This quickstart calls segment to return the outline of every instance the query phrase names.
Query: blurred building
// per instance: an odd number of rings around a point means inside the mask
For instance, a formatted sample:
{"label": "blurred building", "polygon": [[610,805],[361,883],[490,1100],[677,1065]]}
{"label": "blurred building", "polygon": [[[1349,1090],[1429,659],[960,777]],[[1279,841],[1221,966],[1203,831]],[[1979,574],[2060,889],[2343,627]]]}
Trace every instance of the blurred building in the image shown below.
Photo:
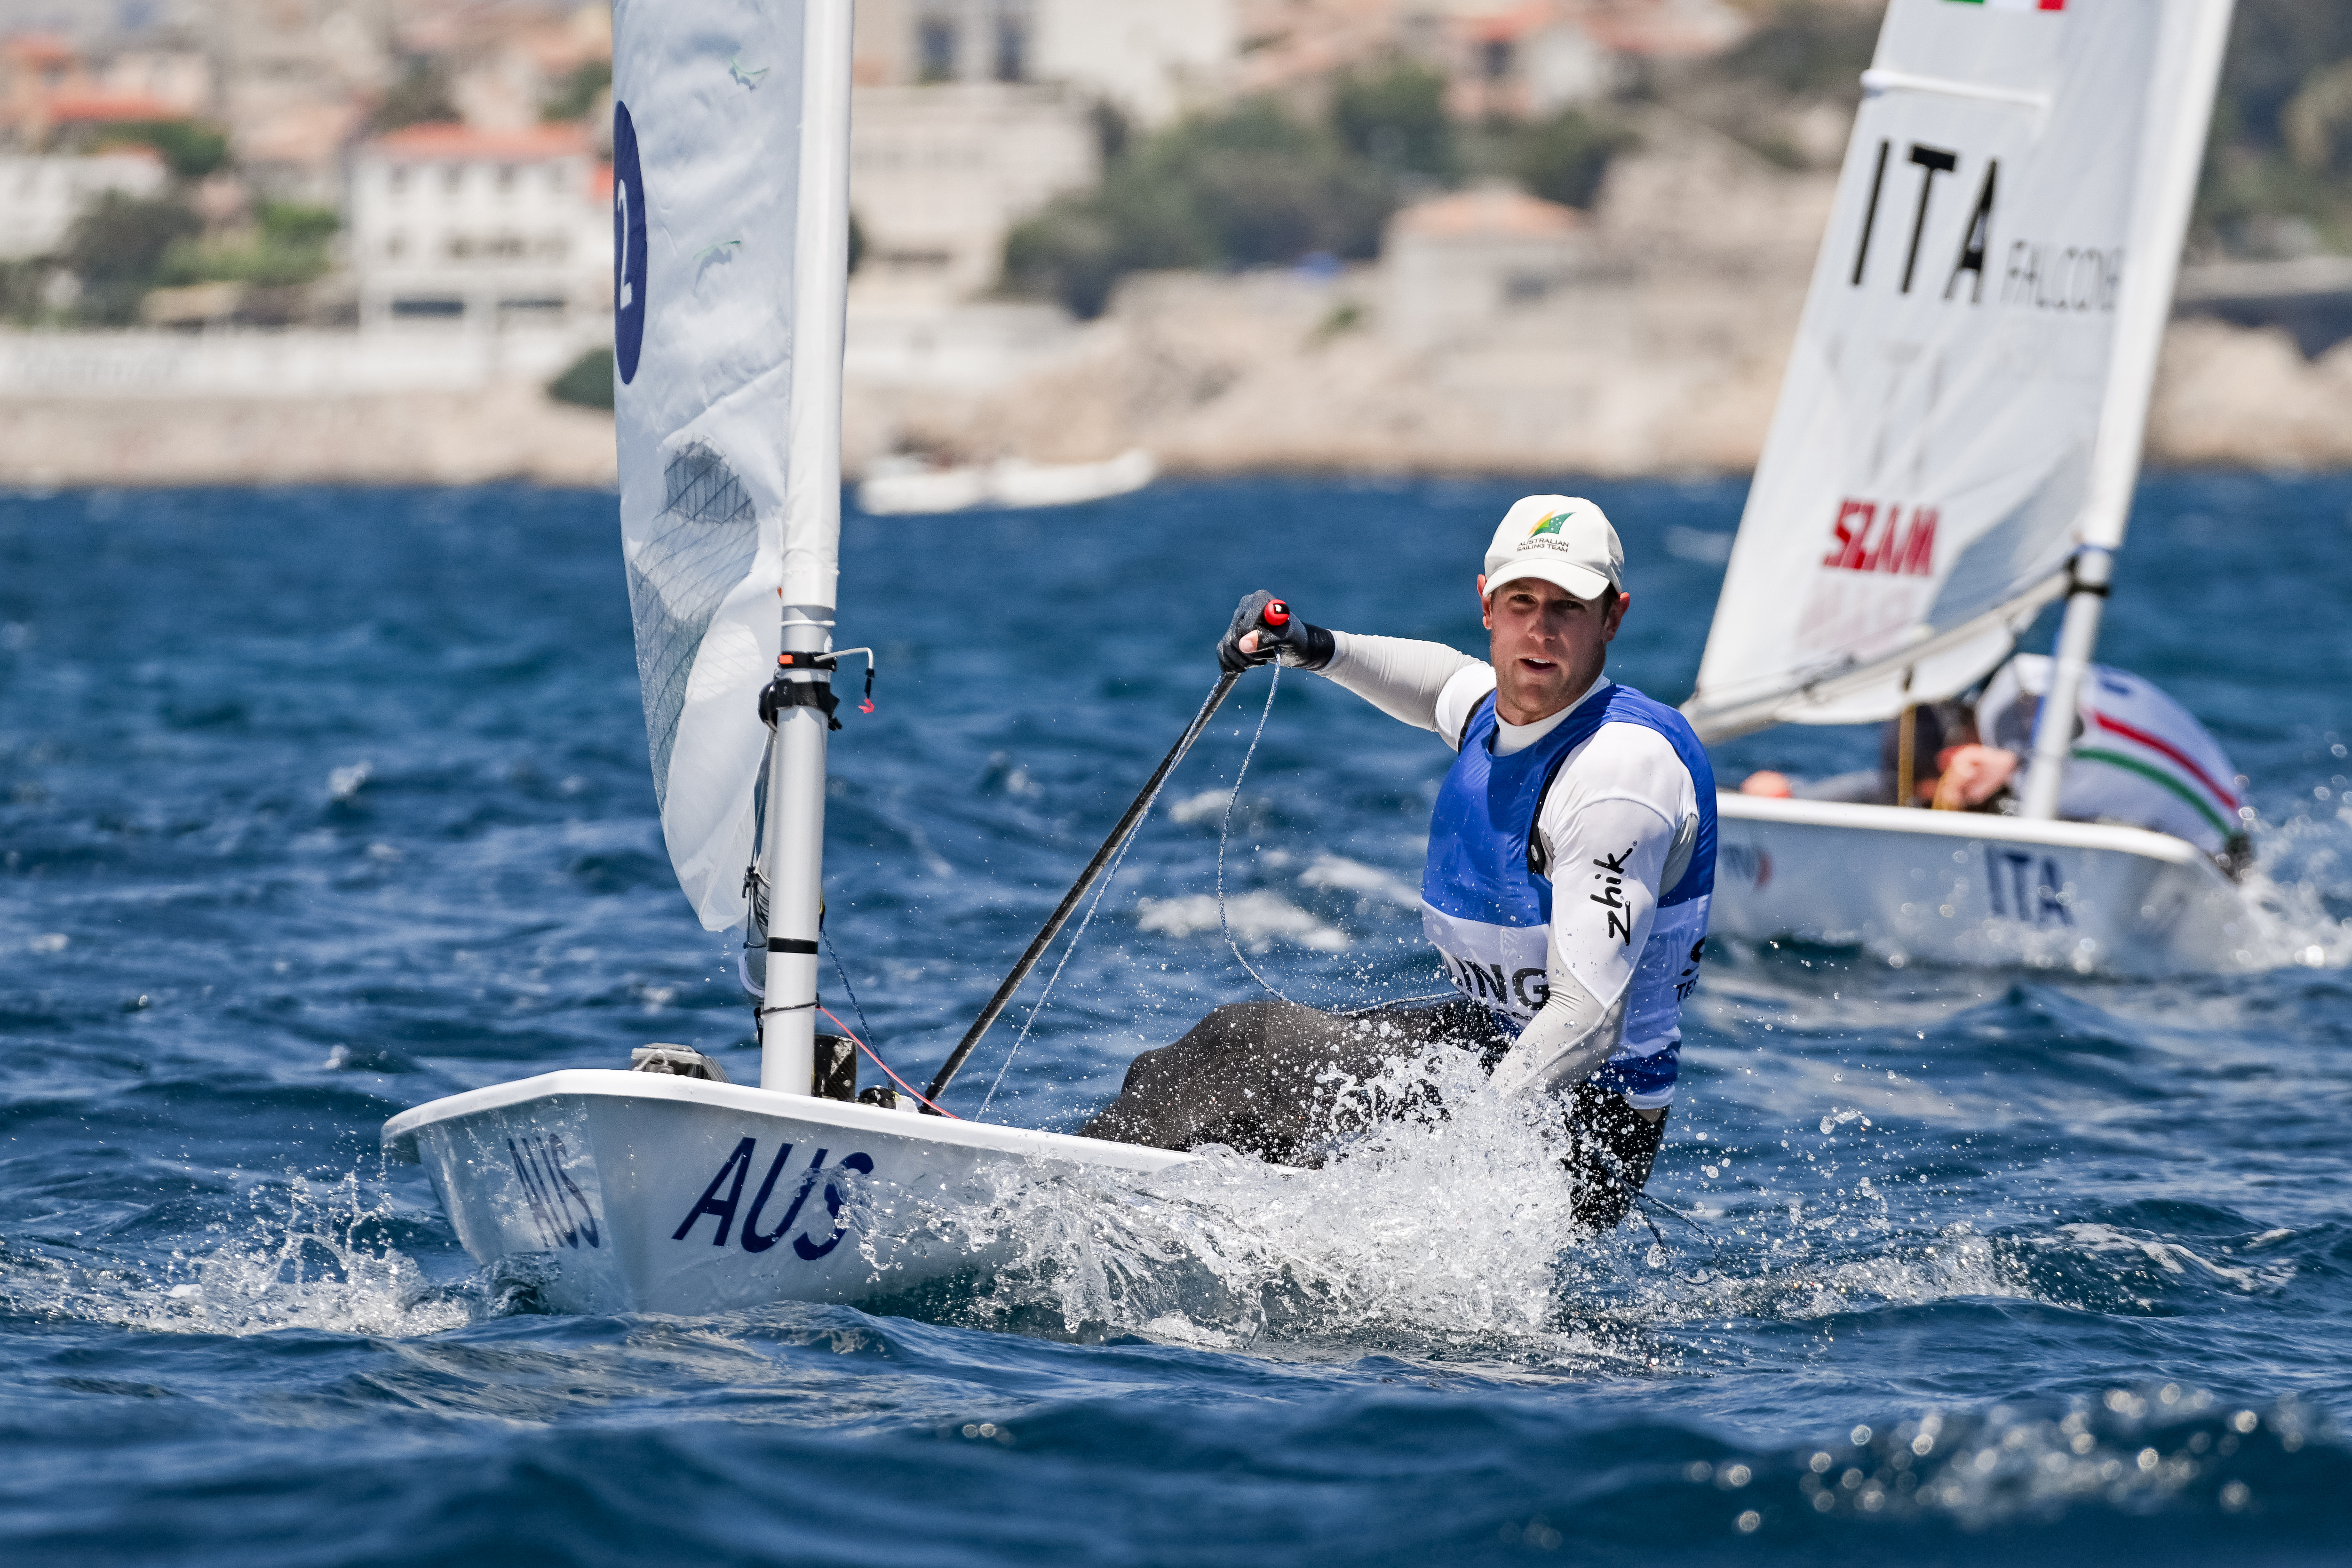
{"label": "blurred building", "polygon": [[1401,349],[1417,351],[1476,337],[1567,292],[1592,269],[1592,250],[1578,211],[1507,187],[1488,187],[1441,196],[1402,209],[1391,219],[1381,247],[1380,318],[1384,337]]}
{"label": "blurred building", "polygon": [[1237,45],[1232,0],[864,0],[857,9],[851,197],[866,247],[852,298],[862,309],[930,310],[971,298],[995,283],[1008,232],[1058,195],[1088,187],[1101,177],[1101,110],[1132,123],[1154,126],[1217,100],[1227,89]]}
{"label": "blurred building", "polygon": [[603,5],[485,7],[475,0],[400,0],[395,30],[397,48],[406,58],[436,61],[446,80],[449,101],[465,123],[488,130],[515,130],[539,123],[562,106],[562,116],[609,120],[609,108],[601,96],[576,98],[570,87],[585,68],[610,64],[612,39],[610,9]]}
{"label": "blurred building", "polygon": [[1098,141],[1085,101],[1065,89],[981,81],[860,89],[853,109],[851,198],[865,247],[852,294],[862,304],[928,308],[955,302],[989,289],[1000,273],[1005,237],[1013,225],[1064,192],[1087,188],[1100,177]]}
{"label": "blurred building", "polygon": [[142,146],[86,155],[27,153],[0,155],[0,261],[50,255],[61,247],[76,216],[109,192],[141,197],[157,195],[167,184],[168,174],[159,156]]}
{"label": "blurred building", "polygon": [[61,134],[121,123],[185,119],[202,114],[211,103],[215,79],[212,62],[197,44],[160,36],[106,50],[88,50],[55,35],[26,35],[0,41],[0,137],[17,146],[38,150]]}
{"label": "blurred building", "polygon": [[206,37],[218,64],[219,85],[215,115],[227,130],[235,160],[246,178],[270,197],[327,205],[340,203],[345,150],[398,71],[392,47],[391,0],[212,0]]}
{"label": "blurred building", "polygon": [[584,317],[602,319],[611,309],[612,265],[611,171],[596,157],[590,133],[579,125],[541,125],[500,132],[440,122],[408,127],[362,143],[352,160],[345,226],[347,256],[363,326],[395,321],[458,323],[482,329],[571,326]]}
{"label": "blurred building", "polygon": [[1155,126],[1224,96],[1239,46],[1234,0],[862,0],[856,16],[856,79],[860,86],[908,86],[983,82],[1046,84],[1069,89],[1078,100],[1105,101],[1135,122]]}
{"label": "blurred building", "polygon": [[1532,118],[1607,96],[1622,85],[1640,60],[1711,56],[1741,40],[1752,24],[1727,0],[1239,0],[1241,30],[1249,40],[1239,84],[1251,90],[1286,88],[1400,58],[1422,61],[1447,77],[1449,108],[1459,119]]}

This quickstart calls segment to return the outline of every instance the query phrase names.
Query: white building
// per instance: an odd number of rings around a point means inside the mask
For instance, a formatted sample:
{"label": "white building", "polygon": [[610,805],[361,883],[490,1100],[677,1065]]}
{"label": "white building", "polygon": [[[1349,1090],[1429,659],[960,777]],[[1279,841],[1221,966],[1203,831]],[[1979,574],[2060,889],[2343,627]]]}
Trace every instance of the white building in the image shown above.
{"label": "white building", "polygon": [[1060,194],[1089,188],[1101,178],[1101,147],[1095,110],[1105,105],[1141,126],[1159,125],[1224,95],[1238,47],[1234,0],[862,0],[857,10],[851,198],[867,248],[851,298],[861,310],[928,310],[971,299],[999,278],[1007,233]]}
{"label": "white building", "polygon": [[212,114],[225,123],[241,178],[274,198],[327,205],[340,201],[347,145],[364,124],[370,105],[398,80],[402,67],[393,49],[391,20],[396,0],[209,0],[204,7],[203,37],[219,68],[218,100]]}
{"label": "white building", "polygon": [[1158,126],[1222,99],[1229,89],[1231,68],[1241,45],[1232,0],[1037,0],[1033,72],[1036,80],[1064,83],[1102,98],[1144,126]]}
{"label": "white building", "polygon": [[1488,187],[1442,196],[1402,209],[1389,221],[1380,258],[1382,331],[1391,342],[1409,351],[1425,350],[1509,329],[1513,320],[1574,285],[1591,269],[1591,249],[1578,211],[1506,187]]}
{"label": "white building", "polygon": [[148,148],[129,148],[87,156],[0,154],[0,261],[51,255],[64,243],[74,219],[109,192],[140,197],[153,196],[163,190],[169,176],[160,158]]}
{"label": "white building", "polygon": [[1059,89],[972,81],[929,87],[863,89],[852,111],[851,200],[866,246],[852,295],[861,305],[925,308],[954,303],[989,289],[1000,274],[1005,237],[1013,225],[1065,192],[1086,189],[1099,179],[1099,149],[1085,104]]}
{"label": "white building", "polygon": [[397,131],[362,144],[352,163],[346,224],[347,260],[357,288],[362,322],[441,321],[487,327],[571,324],[584,315],[603,318],[611,309],[612,265],[611,171],[595,157],[588,132],[565,124],[493,132],[456,124],[425,124]]}
{"label": "white building", "polygon": [[1083,100],[1103,100],[1143,125],[1159,125],[1224,95],[1240,46],[1234,0],[862,0],[856,17],[857,80],[866,87],[982,82],[1038,83],[1066,87]]}

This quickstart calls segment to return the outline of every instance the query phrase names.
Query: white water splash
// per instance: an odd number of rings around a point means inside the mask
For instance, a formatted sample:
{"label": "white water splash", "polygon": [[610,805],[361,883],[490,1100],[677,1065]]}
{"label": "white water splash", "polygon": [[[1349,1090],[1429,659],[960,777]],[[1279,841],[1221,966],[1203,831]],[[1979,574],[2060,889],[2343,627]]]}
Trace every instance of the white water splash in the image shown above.
{"label": "white water splash", "polygon": [[[1251,952],[1264,952],[1276,940],[1323,952],[1344,952],[1352,944],[1349,935],[1274,893],[1259,890],[1227,899],[1225,907],[1234,938]],[[1220,929],[1217,900],[1213,895],[1200,894],[1164,900],[1141,900],[1140,928],[1179,938]]]}
{"label": "white water splash", "polygon": [[924,1216],[936,1241],[997,1262],[964,1315],[989,1328],[1039,1324],[1041,1314],[1064,1333],[1120,1332],[1265,1354],[1343,1345],[1349,1355],[1383,1346],[1412,1352],[1577,1363],[1654,1364],[1654,1347],[1621,1345],[1562,1313],[1558,1259],[1592,1238],[1572,1212],[1577,1191],[1560,1165],[1563,1136],[1554,1106],[1507,1099],[1491,1088],[1470,1056],[1447,1049],[1424,1063],[1402,1064],[1374,1084],[1334,1085],[1352,1102],[1433,1082],[1448,1111],[1384,1123],[1348,1139],[1321,1170],[1286,1170],[1224,1150],[1147,1178],[1100,1173],[1015,1173]]}
{"label": "white water splash", "polygon": [[2255,967],[2341,968],[2352,964],[2352,923],[2328,914],[2322,886],[2311,879],[2279,882],[2262,866],[2246,872],[2241,887],[2253,918],[2249,947]]}
{"label": "white water splash", "polygon": [[2254,919],[2248,949],[2253,967],[2337,968],[2352,965],[2352,921],[2333,916],[2326,908],[2326,895],[2352,884],[2352,805],[2326,813],[2297,817],[2257,830],[2258,862],[2245,872],[2240,886]]}
{"label": "white water splash", "polygon": [[1212,789],[1197,793],[1173,804],[1169,807],[1168,815],[1175,823],[1185,824],[1222,816],[1233,794],[1231,789]]}
{"label": "white water splash", "polygon": [[11,1268],[1,1294],[18,1309],[151,1331],[243,1335],[295,1328],[351,1334],[408,1337],[459,1327],[496,1310],[479,1289],[444,1289],[433,1287],[405,1253],[364,1235],[392,1215],[384,1200],[366,1197],[355,1173],[324,1184],[298,1176],[257,1196],[249,1223],[238,1232],[218,1226],[211,1247],[176,1249],[160,1270],[82,1266],[45,1258],[40,1266]]}
{"label": "white water splash", "polygon": [[[2057,1237],[2041,1242],[2045,1246],[2063,1244],[2088,1255],[2113,1254],[2137,1255],[2171,1276],[2185,1277],[2197,1274],[2225,1282],[2248,1294],[2284,1288],[2298,1272],[2293,1263],[2284,1261],[2251,1264],[2217,1263],[2185,1244],[2169,1238],[2137,1237],[2107,1224],[2078,1223],[2058,1226]],[[2257,1243],[2283,1234],[2273,1232],[2257,1239]]]}
{"label": "white water splash", "polygon": [[1409,909],[1417,909],[1421,901],[1420,890],[1386,870],[1325,852],[1318,857],[1298,878],[1303,886],[1349,891]]}

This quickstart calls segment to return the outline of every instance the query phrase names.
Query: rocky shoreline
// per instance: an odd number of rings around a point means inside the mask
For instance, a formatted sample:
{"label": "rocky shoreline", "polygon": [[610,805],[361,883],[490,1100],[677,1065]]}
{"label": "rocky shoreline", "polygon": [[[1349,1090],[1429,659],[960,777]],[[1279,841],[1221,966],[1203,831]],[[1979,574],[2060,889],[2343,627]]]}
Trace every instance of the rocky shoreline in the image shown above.
{"label": "rocky shoreline", "polygon": [[[1760,451],[1781,373],[1780,358],[1739,344],[1771,329],[1785,344],[1795,304],[1736,300],[1743,331],[1709,316],[1705,299],[1661,289],[1613,310],[1612,342],[1572,348],[1540,340],[1436,355],[1402,355],[1368,331],[1329,328],[1346,305],[1277,286],[1232,290],[1220,309],[1182,285],[1085,330],[1070,350],[1000,387],[945,390],[852,384],[845,411],[845,462],[851,475],[891,449],[1076,462],[1145,446],[1171,474],[1213,475],[1275,471],[1675,475],[1747,472]],[[609,487],[615,478],[611,416],[552,402],[536,384],[510,383],[477,390],[299,399],[0,398],[0,488],[195,485],[459,485],[513,479],[559,486]],[[2191,320],[2170,328],[2149,423],[2147,458],[2151,466],[2317,470],[2352,467],[2352,342],[2306,362],[2285,332]]]}

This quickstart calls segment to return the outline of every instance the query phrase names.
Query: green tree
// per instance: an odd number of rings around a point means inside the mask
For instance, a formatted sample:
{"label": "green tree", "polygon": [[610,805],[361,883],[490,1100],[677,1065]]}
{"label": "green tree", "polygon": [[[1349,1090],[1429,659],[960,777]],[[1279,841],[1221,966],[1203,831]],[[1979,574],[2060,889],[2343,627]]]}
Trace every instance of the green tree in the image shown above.
{"label": "green tree", "polygon": [[2259,253],[2272,248],[2284,219],[2294,219],[2336,247],[2352,247],[2352,135],[2347,135],[2344,73],[2352,68],[2352,7],[2298,0],[2238,0],[2198,200],[2197,226],[2209,241]]}
{"label": "green tree", "polygon": [[264,202],[259,208],[257,231],[248,236],[206,241],[183,237],[168,247],[156,270],[156,282],[176,285],[207,281],[237,281],[266,288],[285,288],[309,284],[327,273],[332,262],[329,244],[340,226],[340,217],[333,208],[296,203]]}
{"label": "green tree", "polygon": [[38,320],[46,311],[41,288],[47,279],[47,266],[37,258],[0,262],[0,319],[27,323]]}
{"label": "green tree", "polygon": [[1513,174],[1531,193],[1545,199],[1580,208],[1591,206],[1612,159],[1633,143],[1628,131],[1580,110],[1570,109],[1523,129],[1515,139],[1511,162]]}
{"label": "green tree", "polygon": [[1376,253],[1381,226],[1398,202],[1398,178],[1353,153],[1328,126],[1303,122],[1272,100],[1260,99],[1135,140],[1108,168],[1098,190],[1063,198],[1013,231],[1006,243],[1005,282],[1013,292],[1057,299],[1081,317],[1100,313],[1119,277],[1136,269],[1279,265],[1318,251],[1360,258]]}
{"label": "green tree", "polygon": [[370,129],[380,133],[414,124],[449,121],[461,118],[451,99],[446,71],[437,60],[415,57],[406,62],[402,77],[379,101],[370,120]]}
{"label": "green tree", "polygon": [[1850,5],[1824,4],[1820,0],[1789,0],[1720,61],[1717,68],[1725,75],[1756,81],[1784,97],[1793,99],[1830,99],[1852,103],[1860,99],[1860,76],[1872,61],[1883,16],[1877,8],[1859,9]]}
{"label": "green tree", "polygon": [[557,401],[591,408],[609,410],[614,407],[616,380],[612,349],[600,347],[585,352],[548,385],[549,395]]}
{"label": "green tree", "polygon": [[163,160],[173,176],[184,181],[201,180],[226,166],[229,160],[228,137],[220,128],[196,121],[177,120],[124,123],[110,128],[106,140],[112,144],[127,143],[152,147]]}
{"label": "green tree", "polygon": [[192,239],[203,228],[201,219],[183,203],[173,198],[146,199],[109,193],[73,223],[61,258],[83,286],[78,313],[94,324],[126,325],[136,318],[140,299],[155,285],[161,266],[175,243]]}
{"label": "green tree", "polygon": [[1460,177],[1462,162],[1453,123],[1445,110],[1446,79],[1441,72],[1416,63],[1398,60],[1374,71],[1349,73],[1336,84],[1331,112],[1332,129],[1350,153],[1381,168],[1423,176],[1436,182],[1451,182]]}
{"label": "green tree", "polygon": [[2221,139],[2259,149],[2279,149],[2284,145],[2286,110],[2314,77],[2332,64],[2352,58],[2352,6],[2310,0],[2237,0],[2216,114],[2216,132]]}
{"label": "green tree", "polygon": [[612,74],[610,60],[590,60],[573,68],[559,84],[541,106],[541,119],[549,123],[583,120],[594,109],[599,96],[611,83]]}

